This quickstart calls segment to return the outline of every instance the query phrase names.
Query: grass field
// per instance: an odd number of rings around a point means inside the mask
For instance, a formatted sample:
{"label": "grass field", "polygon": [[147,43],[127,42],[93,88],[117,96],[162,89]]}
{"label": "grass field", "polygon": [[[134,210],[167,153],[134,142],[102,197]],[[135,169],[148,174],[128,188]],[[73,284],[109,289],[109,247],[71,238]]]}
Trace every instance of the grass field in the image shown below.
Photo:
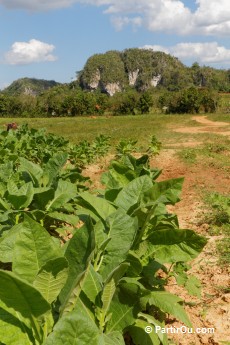
{"label": "grass field", "polygon": [[[174,128],[179,127],[200,126],[197,122],[191,119],[192,115],[172,115],[156,114],[152,115],[110,117],[100,116],[95,118],[89,117],[61,118],[33,118],[29,119],[19,118],[0,118],[0,125],[3,129],[5,124],[15,121],[20,125],[27,122],[31,127],[38,128],[46,128],[48,132],[54,133],[62,136],[74,143],[84,140],[93,140],[97,135],[102,134],[110,136],[112,145],[116,144],[122,139],[128,138],[133,139],[138,139],[140,145],[145,146],[149,141],[152,135],[154,135],[161,141],[163,145],[177,143],[195,138],[198,142],[202,136],[202,138],[208,137],[208,134],[201,134],[178,133],[171,130]],[[211,120],[228,122],[230,117],[223,114],[208,115]]]}

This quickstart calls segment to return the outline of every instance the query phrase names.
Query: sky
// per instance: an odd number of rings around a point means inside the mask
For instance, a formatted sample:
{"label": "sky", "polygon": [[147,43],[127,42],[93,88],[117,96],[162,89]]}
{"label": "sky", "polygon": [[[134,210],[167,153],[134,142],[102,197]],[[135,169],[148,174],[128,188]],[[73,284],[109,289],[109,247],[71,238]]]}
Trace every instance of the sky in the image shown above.
{"label": "sky", "polygon": [[191,66],[194,62],[215,68],[230,69],[230,0],[0,0],[0,89],[3,89],[15,80],[25,77],[57,81],[63,83],[68,83],[76,78],[76,72],[82,70],[88,58],[94,54],[103,53],[110,50],[122,51],[128,48],[135,48],[152,49],[156,51],[163,51],[176,57],[186,65]]}

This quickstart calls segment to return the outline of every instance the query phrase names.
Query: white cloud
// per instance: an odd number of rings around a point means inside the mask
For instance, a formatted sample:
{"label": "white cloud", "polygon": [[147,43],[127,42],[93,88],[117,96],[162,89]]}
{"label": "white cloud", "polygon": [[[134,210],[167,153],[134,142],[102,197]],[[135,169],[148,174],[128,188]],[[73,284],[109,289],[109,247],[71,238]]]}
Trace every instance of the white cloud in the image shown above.
{"label": "white cloud", "polygon": [[199,62],[203,64],[230,64],[230,49],[224,48],[226,47],[221,46],[216,42],[210,42],[206,43],[180,43],[174,46],[169,47],[155,46],[148,45],[141,48],[147,49],[151,49],[155,51],[163,51],[177,57],[181,60],[186,62],[186,61],[190,60]]}
{"label": "white cloud", "polygon": [[198,7],[194,15],[196,23],[203,25],[207,25],[218,24],[222,22],[230,21],[230,11],[229,0],[197,0]]}
{"label": "white cloud", "polygon": [[134,28],[140,27],[142,24],[142,18],[140,17],[128,18],[130,17],[112,16],[111,21],[114,26],[115,27],[117,31],[121,31],[124,27],[125,26],[129,25],[129,24],[133,25]]}
{"label": "white cloud", "polygon": [[170,54],[170,52],[169,48],[159,45],[146,45],[140,48],[149,50],[158,51],[159,51],[163,52],[167,54]]}
{"label": "white cloud", "polygon": [[12,9],[24,9],[30,11],[45,11],[55,9],[68,7],[72,5],[72,4],[77,1],[71,0],[52,0],[46,1],[42,0],[0,0],[0,4],[7,8]]}
{"label": "white cloud", "polygon": [[122,29],[124,25],[142,25],[151,31],[164,31],[177,33],[182,35],[191,34],[216,35],[229,35],[230,25],[230,11],[229,0],[196,0],[196,6],[195,10],[191,10],[182,0],[51,0],[47,1],[41,0],[0,0],[0,4],[8,8],[15,8],[26,9],[32,11],[43,11],[68,7],[76,3],[87,5],[100,6],[104,7],[104,13],[112,16],[112,22],[118,30]]}
{"label": "white cloud", "polygon": [[[186,6],[183,0],[125,0],[110,1],[110,4],[105,12],[105,13],[119,16],[118,26],[122,20],[122,16],[127,24],[129,18],[135,17],[139,16],[139,26],[141,24],[150,31],[156,32],[157,31],[176,33],[182,35],[190,34],[213,35],[229,35],[230,25],[230,11],[229,0],[197,0],[196,3],[197,7],[195,11]],[[116,26],[116,22],[113,18],[113,22]]]}
{"label": "white cloud", "polygon": [[5,62],[12,65],[23,65],[30,64],[35,62],[54,61],[57,59],[52,53],[55,48],[54,45],[48,44],[35,39],[32,39],[28,42],[16,42],[11,46],[11,50],[6,53],[5,56]]}

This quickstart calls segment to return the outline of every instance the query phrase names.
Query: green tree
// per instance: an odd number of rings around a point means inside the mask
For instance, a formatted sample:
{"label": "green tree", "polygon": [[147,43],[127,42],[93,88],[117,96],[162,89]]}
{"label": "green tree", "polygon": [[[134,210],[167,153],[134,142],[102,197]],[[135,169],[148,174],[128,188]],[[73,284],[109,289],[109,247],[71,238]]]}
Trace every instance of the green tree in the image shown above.
{"label": "green tree", "polygon": [[0,116],[2,116],[3,117],[8,115],[9,107],[9,97],[5,95],[1,94],[0,95]]}
{"label": "green tree", "polygon": [[161,108],[166,107],[167,109],[167,113],[199,113],[200,110],[204,110],[206,112],[212,112],[216,111],[217,105],[217,99],[215,93],[207,89],[201,89],[193,87],[188,88],[179,92],[167,93],[160,96],[158,100],[158,104]]}
{"label": "green tree", "polygon": [[141,95],[137,105],[137,107],[141,114],[149,113],[150,111],[150,109],[153,105],[153,100],[150,92],[148,90]]}
{"label": "green tree", "polygon": [[201,105],[205,113],[209,113],[207,112],[213,113],[217,110],[218,102],[218,98],[217,94],[210,90],[204,89],[200,91]]}
{"label": "green tree", "polygon": [[129,91],[113,96],[113,113],[116,115],[135,115],[138,111],[139,94],[134,90],[129,90]]}

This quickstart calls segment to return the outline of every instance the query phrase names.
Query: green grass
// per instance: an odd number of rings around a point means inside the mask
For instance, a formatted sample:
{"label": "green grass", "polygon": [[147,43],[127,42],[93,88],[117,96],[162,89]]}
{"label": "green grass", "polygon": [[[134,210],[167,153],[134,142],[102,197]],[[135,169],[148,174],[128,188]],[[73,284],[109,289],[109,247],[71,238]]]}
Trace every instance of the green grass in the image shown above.
{"label": "green grass", "polygon": [[[213,113],[215,114],[210,114],[206,117],[210,120],[213,121],[217,121],[229,123],[230,126],[230,113],[223,114],[217,113]],[[230,108],[230,100],[229,102],[229,110]]]}
{"label": "green grass", "polygon": [[[112,116],[108,117],[104,116],[99,116],[96,118],[85,117],[81,116],[75,117],[41,118],[0,118],[0,126],[14,121],[18,123],[18,124],[27,123],[31,126],[37,128],[46,127],[48,131],[65,136],[66,137],[75,141],[82,140],[82,138],[93,138],[100,133],[105,134],[109,133],[115,141],[121,137],[136,137],[139,135],[144,138],[145,135],[159,134],[164,139],[166,132],[170,132],[174,127],[183,126],[202,126],[192,119],[193,114],[176,115],[156,114],[150,114],[152,115],[119,116]],[[218,114],[209,114],[207,117],[214,121],[225,121],[230,123],[230,114]],[[191,134],[176,133],[172,133],[176,140],[179,137],[185,137]]]}
{"label": "green grass", "polygon": [[219,258],[219,263],[225,265],[230,265],[230,196],[226,195],[222,195],[217,193],[207,193],[204,197],[204,201],[207,209],[206,210],[205,215],[199,224],[204,223],[209,224],[209,228],[208,231],[209,235],[214,236],[218,236],[222,235],[224,237],[217,242],[217,250]]}
{"label": "green grass", "polygon": [[183,149],[178,151],[177,153],[178,157],[186,163],[190,164],[194,164],[197,160],[197,154],[199,149],[191,148],[185,148]]}
{"label": "green grass", "polygon": [[202,164],[209,167],[213,167],[230,173],[230,149],[229,151],[230,144],[230,140],[225,136],[207,133],[203,134],[203,133],[199,135],[199,139],[196,134],[198,143],[200,141],[204,143],[193,148],[185,148],[178,151],[178,155],[184,162],[189,164],[193,164],[197,162],[202,162]]}
{"label": "green grass", "polygon": [[219,256],[219,260],[220,264],[223,264],[229,266],[230,262],[230,237],[225,237],[225,238],[217,242],[217,248]]}
{"label": "green grass", "polygon": [[16,119],[8,118],[4,118],[0,119],[0,125],[3,129],[4,124],[14,121],[19,124],[28,123],[30,127],[38,128],[45,127],[47,131],[56,134],[61,135],[66,138],[75,143],[85,139],[90,141],[94,139],[97,135],[102,134],[111,136],[111,144],[115,145],[122,139],[137,139],[140,144],[145,146],[154,134],[165,146],[166,144],[186,140],[191,135],[189,134],[177,133],[172,131],[172,128],[179,125],[182,126],[192,126],[196,125],[196,122],[192,120],[190,115],[175,115],[155,114],[153,115],[127,116],[120,116],[108,117],[102,116],[95,118],[85,117],[63,118],[38,118],[28,119],[20,118]]}

